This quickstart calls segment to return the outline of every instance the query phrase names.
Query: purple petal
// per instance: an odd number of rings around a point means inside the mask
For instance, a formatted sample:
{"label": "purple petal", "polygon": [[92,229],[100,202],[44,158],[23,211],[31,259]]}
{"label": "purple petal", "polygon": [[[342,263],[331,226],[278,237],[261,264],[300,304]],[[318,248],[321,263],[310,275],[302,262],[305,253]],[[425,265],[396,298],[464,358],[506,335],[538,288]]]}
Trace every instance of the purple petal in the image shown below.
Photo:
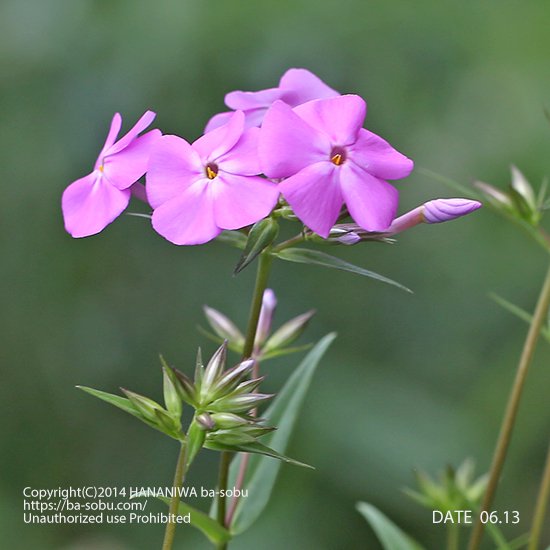
{"label": "purple petal", "polygon": [[363,124],[366,114],[366,102],[357,95],[344,95],[337,97],[307,102],[295,108],[295,112],[311,126],[329,137],[333,145],[346,146],[352,144],[356,141],[358,133]]}
{"label": "purple petal", "polygon": [[156,117],[156,113],[148,110],[127,133],[119,140],[112,145],[112,146],[105,150],[105,155],[111,155],[120,152],[130,144],[138,135],[140,133],[148,127]]}
{"label": "purple petal", "polygon": [[211,181],[211,185],[215,203],[214,210],[215,221],[217,226],[223,229],[238,229],[254,223],[268,215],[276,204],[279,194],[278,186],[270,181],[259,177],[241,176],[220,172],[217,178]]}
{"label": "purple petal", "polygon": [[147,168],[153,144],[162,136],[160,130],[152,130],[134,140],[126,147],[118,153],[113,155],[109,155],[104,158],[104,166],[103,171],[109,182],[119,189],[124,189],[129,187],[145,174]]}
{"label": "purple petal", "polygon": [[390,144],[380,137],[373,133],[364,129],[360,129],[357,141],[348,148],[350,160],[377,178],[394,180],[406,177],[410,174],[414,166],[413,161],[397,151]]}
{"label": "purple petal", "polygon": [[101,165],[105,153],[115,142],[122,125],[122,119],[120,113],[115,113],[112,119],[108,135],[99,155],[94,167],[94,170],[98,169]]}
{"label": "purple petal", "polygon": [[283,93],[279,88],[272,88],[254,92],[244,91],[234,91],[225,95],[225,104],[230,108],[234,110],[242,110],[244,111],[254,109],[261,107],[268,107],[275,101],[282,98],[281,97]]}
{"label": "purple petal", "polygon": [[263,173],[272,178],[281,178],[291,176],[310,164],[329,159],[331,148],[328,138],[310,126],[282,101],[276,101],[267,113],[261,128],[259,143],[259,157]]}
{"label": "purple petal", "polygon": [[177,136],[171,135],[166,135],[159,138],[152,146],[146,178],[146,187],[149,203],[155,208],[167,201],[179,195],[196,180],[204,177],[204,168],[198,154],[187,141]]}
{"label": "purple petal", "polygon": [[149,203],[147,197],[146,190],[144,185],[138,182],[137,182],[130,187],[131,195],[141,201],[149,205]]}
{"label": "purple petal", "polygon": [[164,203],[154,210],[152,218],[153,228],[160,234],[172,243],[179,245],[191,245],[202,244],[215,238],[221,231],[214,222],[214,203],[208,179],[204,178],[196,182],[176,197]]}
{"label": "purple petal", "polygon": [[310,165],[291,177],[279,184],[279,188],[285,198],[301,221],[314,232],[326,238],[337,219],[341,209],[343,200],[338,180],[338,167],[327,161]]}
{"label": "purple petal", "polygon": [[280,81],[279,85],[285,92],[283,100],[293,107],[314,99],[322,99],[339,96],[339,93],[325,84],[322,80],[308,70],[299,68],[293,68],[286,71]]}
{"label": "purple petal", "polygon": [[396,214],[398,203],[398,191],[390,184],[369,174],[352,163],[346,162],[341,167],[340,183],[344,199],[352,218],[365,230],[378,232],[386,230],[390,225]]}
{"label": "purple petal", "polygon": [[237,111],[232,114],[227,123],[205,134],[196,140],[192,145],[194,149],[198,152],[204,164],[215,161],[234,146],[242,135],[244,128],[244,115],[241,111]]}
{"label": "purple petal", "polygon": [[476,210],[482,206],[481,202],[460,198],[453,198],[451,199],[436,199],[426,202],[423,206],[423,216],[426,223],[439,223],[449,221],[468,214]]}
{"label": "purple petal", "polygon": [[129,203],[131,193],[129,189],[120,190],[112,186],[102,175],[98,170],[82,178],[77,180],[67,187],[62,196],[62,208],[66,231],[76,238],[89,236],[100,232],[117,217],[122,213]]}
{"label": "purple petal", "polygon": [[232,149],[217,159],[216,163],[220,170],[234,174],[249,176],[260,174],[261,170],[258,155],[258,144],[260,128],[250,128],[244,132],[239,140]]}
{"label": "purple petal", "polygon": [[219,113],[213,116],[207,123],[204,130],[205,134],[227,123],[234,112],[232,111],[226,112]]}

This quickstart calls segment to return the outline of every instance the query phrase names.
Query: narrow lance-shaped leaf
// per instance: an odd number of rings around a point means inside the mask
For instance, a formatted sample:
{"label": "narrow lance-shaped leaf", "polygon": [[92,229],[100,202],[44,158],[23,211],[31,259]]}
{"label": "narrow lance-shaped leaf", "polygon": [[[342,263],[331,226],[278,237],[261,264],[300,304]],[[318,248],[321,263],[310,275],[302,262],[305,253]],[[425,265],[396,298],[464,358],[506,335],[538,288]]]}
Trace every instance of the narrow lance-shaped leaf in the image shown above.
{"label": "narrow lance-shaped leaf", "polygon": [[423,550],[423,547],[407,535],[375,507],[365,502],[361,502],[357,504],[357,509],[365,518],[376,534],[384,549],[385,550]]}
{"label": "narrow lance-shaped leaf", "polygon": [[384,276],[366,269],[362,268],[338,258],[316,250],[300,248],[290,248],[274,254],[274,256],[286,261],[314,265],[341,270],[367,277],[395,286],[408,292],[412,292],[411,290],[397,282]]}
{"label": "narrow lance-shaped leaf", "polygon": [[[274,400],[270,407],[261,415],[265,418],[266,424],[277,427],[276,431],[262,438],[263,443],[279,453],[285,452],[306,395],[316,369],[322,357],[334,339],[336,335],[331,333],[318,342],[288,379],[284,387]],[[258,518],[268,504],[280,467],[280,462],[260,456],[255,455],[250,458],[244,487],[249,490],[249,498],[240,500],[231,527],[233,532],[240,533],[249,528]],[[234,486],[242,459],[242,455],[238,455],[231,464],[229,478],[229,487]]]}
{"label": "narrow lance-shaped leaf", "polygon": [[130,414],[151,427],[161,431],[171,437],[175,437],[171,433],[167,433],[164,429],[159,426],[156,418],[151,419],[143,415],[142,411],[135,407],[134,405],[130,400],[123,397],[96,390],[92,388],[81,386],[77,386],[77,388],[82,390]]}
{"label": "narrow lance-shaped leaf", "polygon": [[234,270],[234,274],[237,274],[250,264],[261,252],[274,242],[277,237],[279,229],[278,224],[273,218],[266,218],[256,223],[250,231],[246,245],[242,255]]}
{"label": "narrow lance-shaped leaf", "polygon": [[77,388],[110,404],[130,414],[139,418],[143,418],[140,412],[132,404],[129,399],[119,396],[84,386],[76,386]]}
{"label": "narrow lance-shaped leaf", "polygon": [[294,465],[311,469],[315,469],[312,466],[288,457],[257,441],[251,441],[247,443],[240,443],[232,445],[219,443],[216,441],[206,442],[205,447],[213,450],[233,452],[243,452],[263,455]]}

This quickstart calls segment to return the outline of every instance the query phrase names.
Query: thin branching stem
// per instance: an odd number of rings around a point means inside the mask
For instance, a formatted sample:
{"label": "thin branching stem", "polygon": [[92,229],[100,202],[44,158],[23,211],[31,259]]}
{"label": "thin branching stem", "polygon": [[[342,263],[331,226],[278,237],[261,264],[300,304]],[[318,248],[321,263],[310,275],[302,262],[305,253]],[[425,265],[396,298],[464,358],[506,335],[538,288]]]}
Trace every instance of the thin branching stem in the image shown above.
{"label": "thin branching stem", "polygon": [[[545,321],[550,301],[550,267],[549,267],[536,307],[523,348],[512,389],[507,404],[495,450],[489,474],[489,480],[479,512],[488,511],[492,504],[500,478],[506,457],[517,415],[520,401],[527,374],[534,355],[537,341]],[[468,550],[477,550],[481,542],[485,526],[478,517],[469,542]]]}

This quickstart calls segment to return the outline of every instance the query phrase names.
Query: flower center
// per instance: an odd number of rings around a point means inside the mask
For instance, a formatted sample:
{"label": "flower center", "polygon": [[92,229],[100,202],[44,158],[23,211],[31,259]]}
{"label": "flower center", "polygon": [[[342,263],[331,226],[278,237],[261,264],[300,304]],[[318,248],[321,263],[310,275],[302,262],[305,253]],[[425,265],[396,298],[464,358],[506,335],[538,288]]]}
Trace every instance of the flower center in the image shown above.
{"label": "flower center", "polygon": [[337,166],[339,166],[345,162],[346,158],[346,154],[345,150],[341,147],[338,147],[338,146],[333,148],[331,152],[330,157],[331,162]]}
{"label": "flower center", "polygon": [[214,163],[208,163],[205,168],[205,172],[208,179],[212,180],[217,176],[218,172],[218,166]]}

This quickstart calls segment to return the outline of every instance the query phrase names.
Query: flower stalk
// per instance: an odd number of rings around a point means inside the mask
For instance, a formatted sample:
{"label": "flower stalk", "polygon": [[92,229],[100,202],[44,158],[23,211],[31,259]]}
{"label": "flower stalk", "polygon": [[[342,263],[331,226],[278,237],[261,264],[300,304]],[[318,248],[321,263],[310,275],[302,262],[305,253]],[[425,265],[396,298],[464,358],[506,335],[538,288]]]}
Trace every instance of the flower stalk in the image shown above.
{"label": "flower stalk", "polygon": [[[175,490],[170,502],[169,511],[169,520],[166,526],[162,550],[171,550],[173,543],[177,524],[171,520],[176,515],[177,515],[181,497],[179,491]],[[186,442],[182,442],[181,445],[176,467],[173,484],[174,489],[177,489],[182,486],[187,468],[186,464],[187,460],[186,451],[187,447]]]}
{"label": "flower stalk", "polygon": [[[506,408],[495,450],[489,474],[489,479],[484,497],[479,511],[481,512],[489,510],[493,501],[500,478],[515,424],[521,397],[528,371],[533,358],[538,338],[545,322],[550,300],[550,267],[549,267],[536,307],[525,342],[518,366],[514,382]],[[485,525],[478,519],[470,539],[468,550],[477,550],[481,542]]]}
{"label": "flower stalk", "polygon": [[[263,294],[267,287],[271,267],[272,259],[269,248],[260,254],[249,317],[242,356],[243,360],[250,358],[253,353],[257,330],[262,304]],[[218,487],[225,494],[227,487],[229,468],[233,453],[227,452],[222,452],[220,460],[219,478]],[[218,498],[217,519],[219,524],[226,527],[226,496]],[[252,378],[258,378],[258,364],[256,361],[253,368]],[[227,543],[222,543],[218,546],[218,550],[225,550],[227,547]],[[241,476],[244,480],[244,472],[241,472]]]}

